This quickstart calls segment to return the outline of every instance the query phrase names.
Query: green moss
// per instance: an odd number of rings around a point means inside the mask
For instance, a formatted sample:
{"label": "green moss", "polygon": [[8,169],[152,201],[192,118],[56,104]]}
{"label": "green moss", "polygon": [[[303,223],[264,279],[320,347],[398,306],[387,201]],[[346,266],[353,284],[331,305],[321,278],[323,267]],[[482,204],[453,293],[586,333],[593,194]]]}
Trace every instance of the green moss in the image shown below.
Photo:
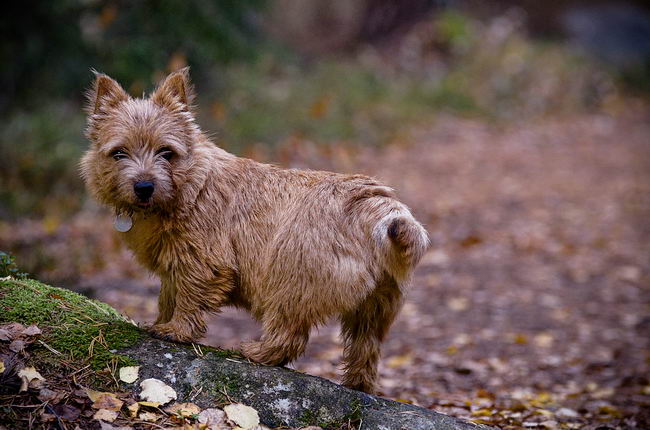
{"label": "green moss", "polygon": [[36,324],[43,332],[43,341],[52,348],[75,359],[89,360],[94,370],[104,369],[111,361],[117,361],[118,366],[134,364],[134,360],[110,351],[130,346],[143,337],[142,331],[128,321],[114,309],[107,305],[68,290],[52,287],[34,280],[19,280],[11,279],[0,281],[0,322],[19,322],[25,324]]}
{"label": "green moss", "polygon": [[350,425],[354,426],[360,422],[361,418],[361,403],[358,399],[354,399],[350,404],[349,411],[340,419],[333,420],[325,414],[319,413],[319,411],[307,410],[300,416],[299,421],[306,426],[317,426],[329,430],[334,430],[344,428],[351,428]]}

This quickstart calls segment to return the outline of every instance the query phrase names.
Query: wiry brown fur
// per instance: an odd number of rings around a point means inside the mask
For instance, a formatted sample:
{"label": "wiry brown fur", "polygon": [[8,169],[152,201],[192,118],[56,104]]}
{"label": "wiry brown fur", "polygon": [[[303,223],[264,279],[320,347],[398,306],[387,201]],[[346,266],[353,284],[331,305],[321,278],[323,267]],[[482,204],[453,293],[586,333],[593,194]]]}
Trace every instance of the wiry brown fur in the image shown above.
{"label": "wiry brown fur", "polygon": [[[243,344],[244,354],[254,361],[273,365],[284,364],[297,358],[304,350],[311,328],[337,315],[340,319],[344,341],[345,385],[368,392],[374,390],[380,346],[399,309],[405,284],[428,244],[427,234],[405,206],[396,200],[391,189],[366,176],[313,171],[287,170],[235,156],[213,145],[197,127],[191,109],[192,91],[186,69],[169,75],[148,99],[132,99],[109,77],[98,73],[89,97],[87,136],[92,144],[80,163],[83,177],[91,194],[117,212],[132,215],[133,229],[121,235],[140,263],[160,277],[159,317],[150,330],[157,336],[180,341],[194,341],[205,333],[204,315],[228,304],[245,308],[263,324],[264,333],[260,341]],[[137,181],[152,181],[156,188],[145,208],[140,206],[132,188]],[[174,151],[169,161],[159,154],[160,149]],[[128,157],[114,160],[114,150],[121,150]]]}

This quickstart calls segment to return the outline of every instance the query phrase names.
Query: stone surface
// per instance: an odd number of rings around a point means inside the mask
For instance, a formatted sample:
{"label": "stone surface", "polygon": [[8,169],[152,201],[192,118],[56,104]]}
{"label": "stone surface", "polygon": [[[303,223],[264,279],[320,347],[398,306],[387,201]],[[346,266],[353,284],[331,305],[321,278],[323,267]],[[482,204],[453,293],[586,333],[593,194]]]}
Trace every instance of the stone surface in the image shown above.
{"label": "stone surface", "polygon": [[250,406],[258,411],[262,424],[272,427],[286,426],[293,427],[313,425],[325,428],[338,426],[349,421],[362,421],[365,428],[391,430],[395,429],[426,430],[438,429],[442,430],[487,428],[422,408],[389,400],[348,389],[324,379],[300,373],[289,369],[256,365],[223,351],[200,352],[190,346],[176,344],[149,338],[120,352],[140,362],[140,377],[161,379],[176,390],[179,402],[192,402],[204,408],[211,407],[217,402],[239,402]]}

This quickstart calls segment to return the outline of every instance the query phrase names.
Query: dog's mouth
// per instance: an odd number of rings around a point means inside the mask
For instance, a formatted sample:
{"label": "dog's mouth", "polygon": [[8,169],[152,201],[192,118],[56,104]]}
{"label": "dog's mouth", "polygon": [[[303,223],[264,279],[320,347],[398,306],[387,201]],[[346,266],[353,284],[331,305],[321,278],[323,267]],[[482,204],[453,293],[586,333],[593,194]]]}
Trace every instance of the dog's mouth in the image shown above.
{"label": "dog's mouth", "polygon": [[149,199],[145,201],[139,200],[135,202],[135,206],[141,209],[146,209],[151,207],[152,205],[152,201],[153,200]]}
{"label": "dog's mouth", "polygon": [[138,207],[142,209],[146,209],[151,207],[152,205],[151,200],[148,200],[144,202],[142,201],[138,201],[134,204]]}

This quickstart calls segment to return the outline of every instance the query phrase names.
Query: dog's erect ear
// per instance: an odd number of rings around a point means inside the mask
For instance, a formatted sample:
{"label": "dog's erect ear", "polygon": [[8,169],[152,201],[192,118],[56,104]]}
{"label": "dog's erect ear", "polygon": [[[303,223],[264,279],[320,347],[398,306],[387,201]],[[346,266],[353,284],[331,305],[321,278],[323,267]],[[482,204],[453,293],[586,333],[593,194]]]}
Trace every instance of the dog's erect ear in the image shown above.
{"label": "dog's erect ear", "polygon": [[88,109],[89,113],[94,114],[103,109],[114,106],[120,102],[128,99],[128,95],[116,81],[104,74],[93,71],[95,74],[96,78],[92,88],[87,94],[88,100]]}
{"label": "dog's erect ear", "polygon": [[167,107],[173,110],[179,109],[183,111],[190,111],[194,96],[193,88],[189,79],[189,67],[185,67],[169,75],[155,91],[152,96],[154,103]]}

